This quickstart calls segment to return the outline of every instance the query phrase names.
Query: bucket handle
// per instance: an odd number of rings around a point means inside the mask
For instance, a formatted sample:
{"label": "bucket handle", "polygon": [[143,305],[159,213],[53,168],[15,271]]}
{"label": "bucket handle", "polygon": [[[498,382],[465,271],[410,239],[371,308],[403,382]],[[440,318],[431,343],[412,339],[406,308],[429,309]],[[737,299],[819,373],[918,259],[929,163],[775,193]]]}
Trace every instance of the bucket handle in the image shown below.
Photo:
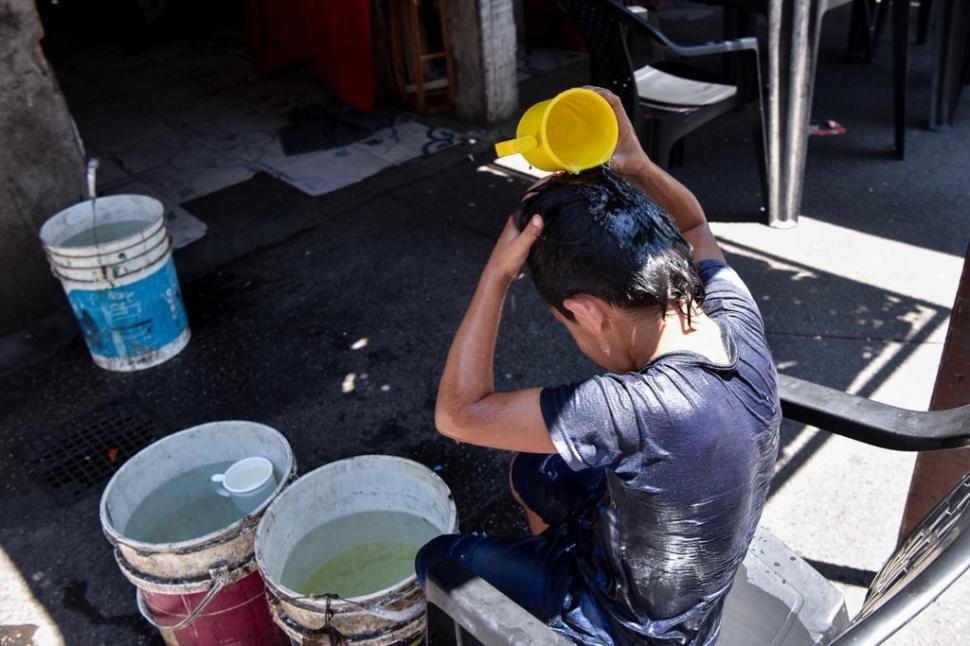
{"label": "bucket handle", "polygon": [[101,161],[95,157],[88,160],[86,176],[88,193],[91,203],[92,219],[92,230],[94,237],[94,241],[96,250],[100,249],[97,233],[97,194],[96,189],[97,181],[97,172]]}
{"label": "bucket handle", "polygon": [[140,588],[136,588],[136,599],[139,611],[146,621],[159,630],[177,632],[190,626],[204,611],[217,594],[231,581],[227,566],[210,569],[213,584],[200,604],[187,616],[177,624],[169,626],[158,624],[151,615]]}
{"label": "bucket handle", "polygon": [[294,597],[292,601],[298,603],[303,600],[316,601],[325,601],[328,607],[331,601],[340,601],[383,620],[396,622],[409,621],[425,610],[423,603],[414,604],[410,608],[403,610],[392,610],[383,606],[382,601],[371,604],[364,604],[330,593],[325,594]]}
{"label": "bucket handle", "polygon": [[424,611],[424,605],[420,603],[416,604],[405,610],[396,611],[385,608],[379,602],[371,605],[362,604],[336,595],[323,595],[329,600],[338,600],[348,604],[384,620],[398,622],[409,621]]}
{"label": "bucket handle", "polygon": [[90,158],[87,164],[86,176],[89,199],[93,201],[97,199],[96,183],[96,175],[101,161],[97,158]]}

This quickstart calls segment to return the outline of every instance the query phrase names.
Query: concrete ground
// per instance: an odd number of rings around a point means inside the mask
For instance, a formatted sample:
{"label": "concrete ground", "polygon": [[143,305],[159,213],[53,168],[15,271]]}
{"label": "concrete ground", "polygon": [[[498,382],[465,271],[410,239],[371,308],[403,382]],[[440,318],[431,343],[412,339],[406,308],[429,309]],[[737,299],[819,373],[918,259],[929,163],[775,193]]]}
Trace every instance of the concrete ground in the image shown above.
{"label": "concrete ground", "polygon": [[[27,470],[31,440],[71,433],[64,423],[117,398],[133,395],[171,430],[217,419],[250,419],[276,426],[292,443],[302,473],[342,457],[375,452],[407,456],[437,468],[453,489],[464,529],[514,534],[525,529],[505,491],[506,454],[451,443],[433,433],[432,409],[442,361],[480,269],[525,182],[491,165],[487,142],[478,141],[394,168],[334,193],[312,199],[267,174],[183,205],[209,225],[209,235],[176,256],[194,339],[177,358],[143,373],[115,374],[95,369],[78,337],[0,380],[0,463],[6,475],[0,494],[0,644],[32,633],[37,644],[145,644],[153,638],[135,609],[133,589],[117,570],[98,524],[99,485],[80,488],[76,501],[57,505],[50,490]],[[970,115],[966,96],[957,128],[942,134],[924,131],[929,82],[924,51],[914,50],[908,158],[904,163],[891,159],[891,90],[888,54],[871,67],[839,62],[840,34],[825,35],[813,120],[836,119],[849,130],[843,137],[811,140],[801,224],[782,232],[758,224],[758,188],[746,120],[730,115],[688,139],[686,165],[675,172],[701,199],[730,260],[748,283],[762,308],[774,356],[781,371],[854,393],[913,408],[926,408],[970,229]],[[844,591],[852,615],[858,610],[868,581],[893,549],[913,456],[866,447],[805,428],[785,426],[778,475],[762,522]],[[525,280],[512,286],[496,359],[496,381],[501,388],[556,384],[594,373]],[[970,579],[966,577],[893,640],[901,644],[952,644],[967,641]],[[564,74],[546,82],[572,85],[584,79]]]}

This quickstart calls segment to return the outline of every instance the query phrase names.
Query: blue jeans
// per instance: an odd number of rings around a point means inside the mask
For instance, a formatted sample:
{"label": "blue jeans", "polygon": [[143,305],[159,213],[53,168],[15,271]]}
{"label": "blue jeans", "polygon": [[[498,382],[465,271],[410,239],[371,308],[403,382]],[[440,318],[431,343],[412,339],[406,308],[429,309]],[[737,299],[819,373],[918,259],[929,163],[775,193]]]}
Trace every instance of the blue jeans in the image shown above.
{"label": "blue jeans", "polygon": [[559,614],[563,600],[575,575],[572,556],[580,534],[591,527],[593,516],[605,490],[605,476],[601,468],[573,472],[558,455],[519,454],[515,457],[511,470],[512,485],[521,500],[550,526],[542,535],[516,539],[494,538],[479,534],[445,535],[433,539],[418,552],[415,565],[418,581],[423,586],[428,568],[444,560],[456,560],[475,574],[486,580],[518,604],[540,619],[548,622]]}

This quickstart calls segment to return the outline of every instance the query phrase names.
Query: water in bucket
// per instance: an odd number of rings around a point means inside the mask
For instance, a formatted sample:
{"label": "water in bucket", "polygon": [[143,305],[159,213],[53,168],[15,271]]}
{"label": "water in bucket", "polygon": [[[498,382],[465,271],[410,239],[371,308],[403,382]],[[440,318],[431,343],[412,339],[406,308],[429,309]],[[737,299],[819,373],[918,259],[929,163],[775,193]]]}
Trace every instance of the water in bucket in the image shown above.
{"label": "water in bucket", "polygon": [[284,566],[281,583],[302,595],[336,594],[344,599],[366,595],[394,585],[414,574],[414,559],[420,547],[442,532],[423,518],[406,512],[368,511],[347,515],[326,523],[312,530],[295,546]]}
{"label": "water in bucket", "polygon": [[137,234],[150,226],[143,221],[119,221],[99,224],[95,227],[85,229],[61,242],[61,246],[70,247],[79,247],[92,246],[120,240]]}
{"label": "water in bucket", "polygon": [[225,461],[206,465],[189,470],[163,484],[148,495],[136,508],[124,529],[124,536],[134,540],[154,544],[180,542],[193,539],[229,526],[245,516],[231,499],[218,495],[210,480],[213,475],[223,472],[236,461]]}

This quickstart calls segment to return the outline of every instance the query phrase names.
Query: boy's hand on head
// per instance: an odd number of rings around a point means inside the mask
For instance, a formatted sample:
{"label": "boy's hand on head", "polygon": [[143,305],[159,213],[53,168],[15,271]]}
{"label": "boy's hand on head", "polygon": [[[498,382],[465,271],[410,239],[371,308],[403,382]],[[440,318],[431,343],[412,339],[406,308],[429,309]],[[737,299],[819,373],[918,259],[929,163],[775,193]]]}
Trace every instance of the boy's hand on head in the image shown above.
{"label": "boy's hand on head", "polygon": [[518,274],[542,228],[542,218],[535,214],[524,224],[522,232],[516,227],[521,211],[509,218],[494,247],[450,348],[439,386],[435,409],[435,424],[440,433],[461,442],[513,451],[551,454],[556,452],[542,416],[540,405],[540,389],[536,388],[496,393],[494,375],[494,355],[502,309],[509,285]]}
{"label": "boy's hand on head", "polygon": [[588,86],[584,88],[597,93],[609,103],[615,114],[618,126],[618,139],[616,148],[609,164],[610,168],[629,180],[643,171],[649,160],[641,145],[631,122],[619,98],[612,92],[606,89],[594,86]]}
{"label": "boy's hand on head", "polygon": [[485,269],[486,273],[490,272],[504,280],[510,282],[517,277],[528,256],[530,249],[541,233],[543,225],[540,215],[533,215],[526,224],[522,232],[516,227],[514,215],[509,217],[504,228],[497,241]]}

